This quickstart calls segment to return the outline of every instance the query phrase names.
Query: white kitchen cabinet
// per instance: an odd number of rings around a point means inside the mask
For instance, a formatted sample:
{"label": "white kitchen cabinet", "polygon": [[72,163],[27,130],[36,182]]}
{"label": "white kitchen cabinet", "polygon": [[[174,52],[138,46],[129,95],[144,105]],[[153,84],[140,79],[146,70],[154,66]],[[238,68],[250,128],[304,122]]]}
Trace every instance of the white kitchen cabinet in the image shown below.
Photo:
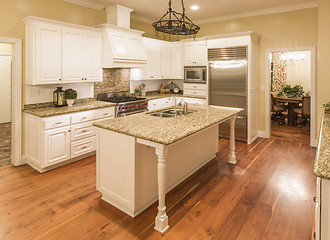
{"label": "white kitchen cabinet", "polygon": [[165,43],[161,44],[161,78],[164,79],[169,79],[171,78],[170,63],[170,48],[169,44]]}
{"label": "white kitchen cabinet", "polygon": [[[50,84],[57,83],[61,82],[62,78],[61,71],[62,57],[61,52],[62,46],[61,31],[61,27],[54,25],[38,24],[34,26],[30,26],[27,28],[26,59],[26,64],[27,68],[26,72],[27,76],[27,81],[31,80],[32,82],[34,78],[34,80],[41,84]],[[27,36],[32,35],[34,36],[34,41]]]}
{"label": "white kitchen cabinet", "polygon": [[82,158],[94,154],[95,146],[95,137],[94,128],[92,125],[95,120],[98,121],[113,118],[115,113],[115,107],[108,107],[104,108],[63,115],[42,118],[26,113],[24,114],[25,122],[25,147],[25,153],[24,157],[27,163],[40,172],[47,171],[54,168]]}
{"label": "white kitchen cabinet", "polygon": [[183,91],[184,95],[195,96],[201,97],[205,97],[206,99],[207,93],[207,85],[205,84],[186,83],[185,83],[183,85]]}
{"label": "white kitchen cabinet", "polygon": [[314,235],[316,240],[326,240],[330,239],[330,231],[329,227],[330,221],[330,211],[329,213],[330,205],[330,180],[318,177],[317,180],[317,195],[315,200],[316,204],[315,211],[315,235]]}
{"label": "white kitchen cabinet", "polygon": [[143,43],[145,47],[147,58],[147,64],[145,68],[142,68],[142,73],[141,75],[142,79],[161,79],[162,73],[162,46],[160,41],[151,39],[143,38]]}
{"label": "white kitchen cabinet", "polygon": [[184,60],[185,66],[203,66],[207,65],[207,54],[206,41],[194,41],[192,42],[185,42],[184,44],[185,54],[185,58]]}
{"label": "white kitchen cabinet", "polygon": [[171,70],[170,68],[171,74],[171,79],[182,79],[184,78],[183,67],[183,50],[182,46],[183,46],[181,42],[176,42],[178,43],[171,43],[171,55],[170,62]]}
{"label": "white kitchen cabinet", "polygon": [[45,161],[41,166],[43,167],[47,167],[66,160],[70,159],[70,127],[68,126],[69,127],[55,128],[57,129],[48,130],[44,132],[44,145],[45,153],[44,157]]}
{"label": "white kitchen cabinet", "polygon": [[159,109],[172,106],[173,104],[174,106],[174,101],[173,97],[170,96],[170,97],[156,99],[150,100],[148,102],[148,110],[150,111]]}
{"label": "white kitchen cabinet", "polygon": [[200,104],[205,105],[207,104],[206,99],[197,98],[187,97],[176,97],[176,99],[175,100],[177,104],[178,102],[179,104],[180,100],[184,100],[186,103],[195,104]]}
{"label": "white kitchen cabinet", "polygon": [[49,84],[68,83],[95,82],[102,81],[101,70],[101,54],[102,34],[101,30],[39,18],[33,17],[28,17],[23,20],[26,26],[26,84],[35,85]]}

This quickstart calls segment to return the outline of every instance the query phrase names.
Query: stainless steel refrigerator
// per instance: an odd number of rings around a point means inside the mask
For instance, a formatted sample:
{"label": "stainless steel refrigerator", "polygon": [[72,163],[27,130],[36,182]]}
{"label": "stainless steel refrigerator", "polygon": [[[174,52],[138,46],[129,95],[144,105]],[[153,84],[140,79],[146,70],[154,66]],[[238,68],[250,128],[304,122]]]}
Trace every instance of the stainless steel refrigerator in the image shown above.
{"label": "stainless steel refrigerator", "polygon": [[[244,108],[244,110],[237,118],[235,124],[235,139],[247,142],[247,120],[248,122],[247,113],[247,46],[242,47],[224,48],[208,49],[209,71],[209,101],[210,105]],[[222,137],[229,137],[230,130],[229,121],[219,124],[219,135]]]}

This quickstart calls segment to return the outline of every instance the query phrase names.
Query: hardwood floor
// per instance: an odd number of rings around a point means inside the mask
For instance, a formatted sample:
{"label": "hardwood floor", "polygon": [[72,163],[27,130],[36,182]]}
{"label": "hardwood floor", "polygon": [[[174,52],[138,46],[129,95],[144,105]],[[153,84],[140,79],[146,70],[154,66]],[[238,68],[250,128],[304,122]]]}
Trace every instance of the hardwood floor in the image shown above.
{"label": "hardwood floor", "polygon": [[316,150],[289,135],[285,137],[275,136],[268,139],[258,139],[250,145],[236,141],[237,166],[228,165],[227,160],[229,141],[222,138],[219,142],[219,151],[216,158],[176,188],[167,194],[166,203],[170,229],[163,235],[153,229],[155,216],[157,212],[157,202],[134,219],[101,200],[101,194],[95,190],[95,156],[43,174],[38,173],[28,166],[15,167],[8,165],[0,167],[0,239],[110,239],[210,239],[232,240],[262,239],[273,240],[279,239],[298,240],[311,239],[314,214],[314,202],[316,178],[313,174],[313,164]]}

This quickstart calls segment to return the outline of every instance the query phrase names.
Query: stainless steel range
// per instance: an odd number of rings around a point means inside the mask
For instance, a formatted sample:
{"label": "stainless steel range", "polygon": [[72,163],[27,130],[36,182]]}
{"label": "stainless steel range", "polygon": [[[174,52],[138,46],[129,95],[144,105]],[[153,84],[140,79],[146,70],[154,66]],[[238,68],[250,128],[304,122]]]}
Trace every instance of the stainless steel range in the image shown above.
{"label": "stainless steel range", "polygon": [[116,117],[121,117],[133,114],[147,111],[148,104],[148,100],[145,99],[147,98],[142,98],[128,95],[128,93],[126,92],[112,92],[110,93],[106,93],[98,94],[97,99],[100,101],[104,101],[108,102],[117,103],[116,110]]}

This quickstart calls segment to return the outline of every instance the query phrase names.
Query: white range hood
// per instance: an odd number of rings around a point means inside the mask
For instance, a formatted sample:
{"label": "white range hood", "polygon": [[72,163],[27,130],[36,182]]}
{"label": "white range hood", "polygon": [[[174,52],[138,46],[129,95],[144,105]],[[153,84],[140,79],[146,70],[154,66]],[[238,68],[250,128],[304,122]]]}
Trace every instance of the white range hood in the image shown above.
{"label": "white range hood", "polygon": [[107,15],[107,24],[103,24],[96,27],[104,30],[103,38],[102,61],[102,68],[129,68],[144,67],[147,62],[146,54],[142,40],[142,34],[145,32],[130,29],[130,12],[134,10],[118,5],[106,7]]}

